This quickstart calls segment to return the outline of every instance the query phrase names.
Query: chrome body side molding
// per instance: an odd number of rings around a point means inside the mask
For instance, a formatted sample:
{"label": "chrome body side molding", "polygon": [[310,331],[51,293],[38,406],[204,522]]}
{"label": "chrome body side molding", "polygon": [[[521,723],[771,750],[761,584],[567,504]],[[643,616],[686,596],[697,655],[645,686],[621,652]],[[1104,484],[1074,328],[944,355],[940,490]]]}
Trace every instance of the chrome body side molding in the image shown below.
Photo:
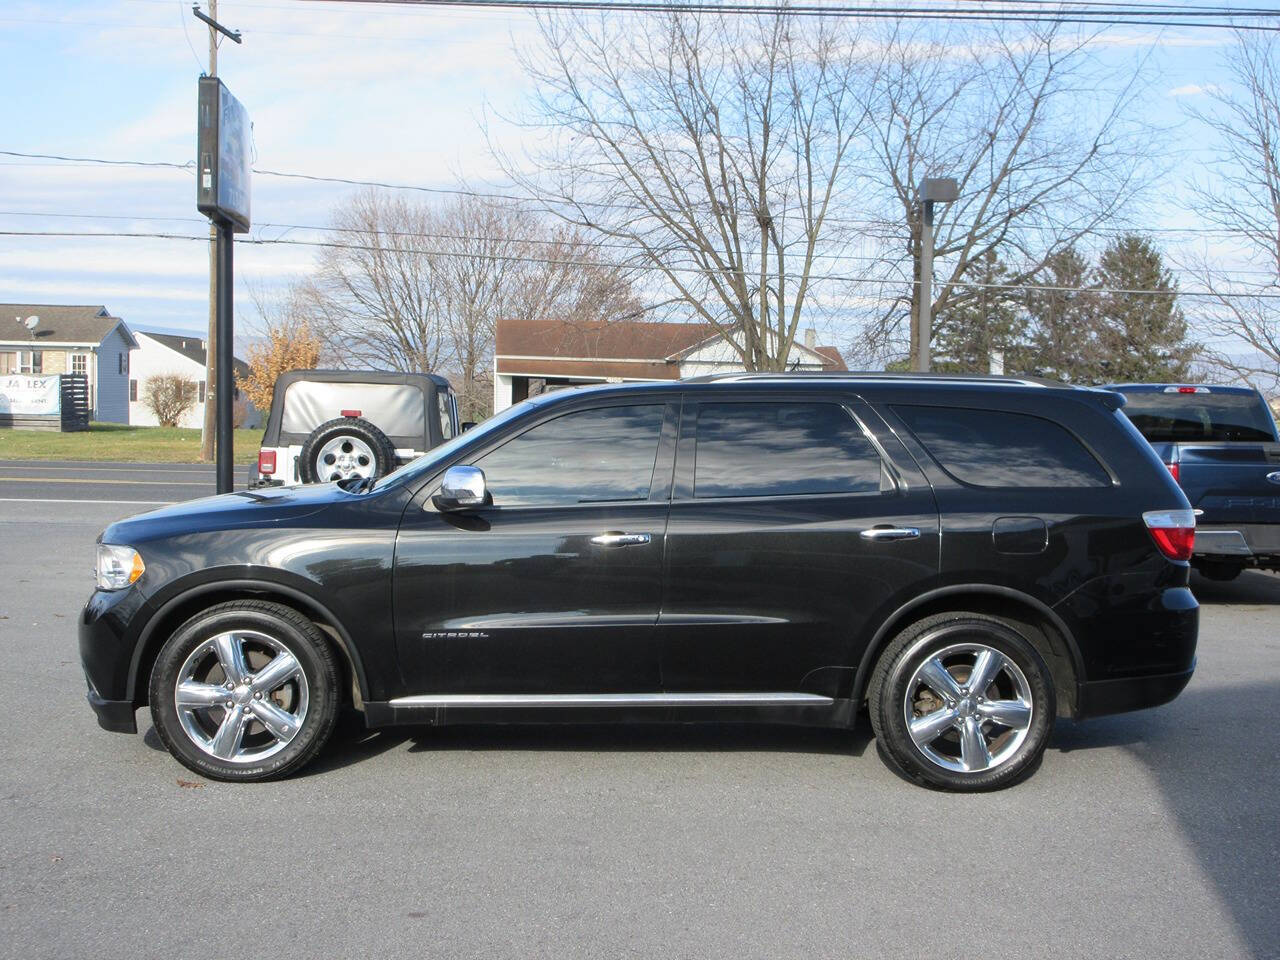
{"label": "chrome body side molding", "polygon": [[823,706],[834,704],[833,699],[825,696],[796,692],[707,692],[703,693],[620,693],[598,694],[430,694],[401,697],[389,701],[389,706],[398,708],[417,707],[491,707],[495,708],[526,707],[676,707],[698,706],[719,707],[800,705]]}

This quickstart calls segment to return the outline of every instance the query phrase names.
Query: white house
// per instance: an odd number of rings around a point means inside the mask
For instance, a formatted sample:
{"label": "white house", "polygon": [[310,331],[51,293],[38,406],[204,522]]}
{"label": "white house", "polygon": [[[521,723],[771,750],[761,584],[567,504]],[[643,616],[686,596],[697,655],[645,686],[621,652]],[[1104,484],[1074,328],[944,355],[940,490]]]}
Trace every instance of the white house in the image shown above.
{"label": "white house", "polygon": [[87,376],[92,420],[128,424],[130,411],[128,388],[130,353],[139,344],[122,319],[114,316],[103,305],[63,305],[4,303],[0,305],[0,375],[12,373],[43,374],[81,374]]}
{"label": "white house", "polygon": [[[176,374],[187,377],[197,383],[197,402],[178,423],[183,427],[200,427],[203,423],[207,393],[205,376],[206,342],[195,335],[173,335],[138,331],[135,335],[138,344],[131,357],[131,373],[128,385],[129,424],[146,426],[158,426],[158,419],[144,400],[147,380],[157,375]],[[243,426],[256,427],[261,425],[261,413],[246,400],[246,414]],[[244,361],[235,358],[234,369],[238,377],[247,374],[248,368]],[[234,397],[238,402],[242,396],[237,388]]]}
{"label": "white house", "polygon": [[[697,323],[635,322],[571,324],[556,320],[517,321],[499,320],[496,332],[494,402],[495,413],[529,396],[531,384],[543,389],[587,383],[665,380],[743,370],[738,354],[713,326]],[[788,369],[802,371],[842,370],[847,369],[837,348],[817,345],[814,331],[806,330],[802,341],[794,342],[788,358]]]}

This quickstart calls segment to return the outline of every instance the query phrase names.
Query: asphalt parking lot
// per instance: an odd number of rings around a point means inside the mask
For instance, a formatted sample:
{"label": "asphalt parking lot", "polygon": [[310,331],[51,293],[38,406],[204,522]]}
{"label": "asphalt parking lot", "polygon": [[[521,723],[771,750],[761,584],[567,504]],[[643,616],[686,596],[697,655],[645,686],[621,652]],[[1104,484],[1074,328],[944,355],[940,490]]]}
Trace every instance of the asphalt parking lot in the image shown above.
{"label": "asphalt parking lot", "polygon": [[319,761],[288,782],[236,787],[201,780],[165,755],[145,713],[136,737],[101,732],[85,702],[75,640],[76,615],[92,587],[92,543],[101,527],[150,503],[212,493],[208,467],[0,463],[0,655],[0,782],[5,807],[0,835],[0,955],[11,957],[125,956],[366,957],[1208,957],[1280,956],[1280,907],[1276,893],[1280,835],[1280,577],[1250,572],[1228,585],[1194,584],[1204,606],[1198,671],[1186,693],[1164,708],[1077,724],[1060,722],[1040,772],[1021,786],[997,794],[956,797],[902,782],[880,760],[868,733],[722,727],[456,728],[368,733],[349,723]]}

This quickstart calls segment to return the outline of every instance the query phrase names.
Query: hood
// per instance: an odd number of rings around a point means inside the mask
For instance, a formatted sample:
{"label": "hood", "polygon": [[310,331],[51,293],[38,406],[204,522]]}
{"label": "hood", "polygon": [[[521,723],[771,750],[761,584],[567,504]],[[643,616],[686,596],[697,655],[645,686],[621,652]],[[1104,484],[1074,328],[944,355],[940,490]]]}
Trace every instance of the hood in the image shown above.
{"label": "hood", "polygon": [[106,543],[133,544],[158,538],[221,529],[268,526],[294,522],[319,512],[336,503],[348,503],[357,497],[366,495],[347,493],[336,482],[235,492],[179,503],[124,519],[107,527],[100,539]]}

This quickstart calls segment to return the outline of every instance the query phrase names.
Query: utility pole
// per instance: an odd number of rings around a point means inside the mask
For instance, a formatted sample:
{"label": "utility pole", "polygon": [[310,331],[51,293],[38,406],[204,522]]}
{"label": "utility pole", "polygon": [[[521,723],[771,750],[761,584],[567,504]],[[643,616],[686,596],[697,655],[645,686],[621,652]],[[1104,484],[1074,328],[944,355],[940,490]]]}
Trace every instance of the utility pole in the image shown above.
{"label": "utility pole", "polygon": [[[217,250],[218,228],[212,221],[210,227],[209,260],[209,290],[205,380],[206,388],[202,429],[201,460],[206,463],[215,459],[216,407],[213,394],[217,369],[216,359],[217,275],[218,259]],[[217,30],[210,24],[209,29],[209,61],[208,76],[217,77]],[[217,20],[217,0],[209,0],[210,18]]]}
{"label": "utility pole", "polygon": [[[232,428],[233,370],[233,233],[250,229],[250,156],[252,129],[247,112],[215,75],[200,78],[197,117],[197,209],[209,216],[212,229],[212,308],[206,354],[206,411],[203,444],[205,450],[213,448],[216,435],[216,485],[219,495],[233,491],[233,432]],[[210,26],[210,66],[216,69],[217,33],[241,43],[240,31],[232,31],[201,11],[197,2],[192,9],[193,16]]]}
{"label": "utility pole", "polygon": [[920,195],[922,203],[922,224],[920,248],[920,286],[916,324],[916,334],[917,348],[913,368],[917,372],[929,372],[931,364],[930,349],[931,344],[934,240],[934,202],[950,203],[958,198],[958,184],[953,178],[924,178],[920,188]]}

